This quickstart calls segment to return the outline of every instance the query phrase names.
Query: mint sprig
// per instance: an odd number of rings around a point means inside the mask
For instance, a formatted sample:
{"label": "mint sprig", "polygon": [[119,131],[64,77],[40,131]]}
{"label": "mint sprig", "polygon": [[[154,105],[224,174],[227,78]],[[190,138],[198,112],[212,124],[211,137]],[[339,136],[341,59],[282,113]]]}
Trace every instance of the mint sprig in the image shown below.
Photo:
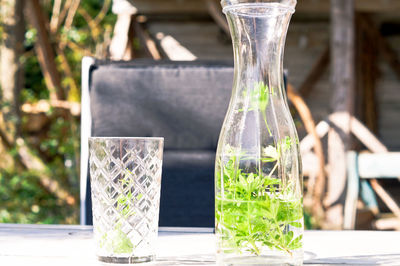
{"label": "mint sprig", "polygon": [[[282,186],[282,181],[279,179],[260,174],[248,173],[244,173],[238,169],[234,169],[230,166],[235,165],[236,158],[231,158],[224,168],[223,173],[224,184],[223,188],[224,192],[224,197],[216,196],[216,213],[217,229],[218,233],[222,235],[223,241],[230,247],[237,250],[246,250],[256,255],[260,255],[260,250],[261,246],[267,246],[272,249],[281,250],[291,254],[291,251],[302,247],[302,235],[295,237],[289,226],[301,228],[303,223],[299,222],[303,216],[301,199],[285,199],[284,195],[289,195],[288,191],[279,190]],[[217,186],[220,186],[220,175],[217,174]]]}
{"label": "mint sprig", "polygon": [[[131,240],[127,234],[122,230],[122,225],[123,221],[120,220],[111,231],[105,232],[102,236],[100,242],[100,246],[101,248],[105,247],[106,250],[115,254],[132,253],[135,246],[133,244]],[[121,216],[122,220],[128,221],[131,216],[135,215],[135,211],[133,207],[134,201],[140,200],[144,196],[140,193],[135,197],[132,193],[130,188],[127,193],[120,193],[116,201],[117,203],[116,209]],[[126,170],[125,177],[119,180],[120,184],[124,188],[133,186],[133,179],[128,177],[129,175],[133,177],[133,173],[127,169]]]}
{"label": "mint sprig", "polygon": [[[216,229],[221,238],[224,248],[235,250],[239,253],[244,250],[260,256],[262,246],[266,246],[273,250],[281,250],[291,255],[293,250],[302,248],[302,234],[296,236],[292,230],[303,227],[302,220],[303,216],[302,207],[302,199],[295,196],[291,181],[283,185],[282,178],[276,178],[279,165],[284,164],[287,159],[285,155],[291,152],[292,146],[299,141],[287,136],[272,145],[262,148],[260,157],[256,158],[246,155],[243,150],[225,146],[224,153],[230,156],[228,162],[217,161],[219,169],[216,173]],[[262,114],[269,136],[273,136],[267,121],[266,110],[270,101],[270,95],[275,93],[273,89],[269,89],[263,82],[258,82],[250,92],[245,91],[243,96],[248,99],[250,108],[237,110],[241,112],[258,111]],[[261,170],[245,172],[240,166],[246,161],[257,161],[261,164],[271,164],[270,173],[264,174]]]}
{"label": "mint sprig", "polygon": [[[274,94],[275,93],[273,89],[271,87],[271,93],[268,87],[264,82],[260,81],[255,84],[254,89],[250,90],[250,92],[244,91],[243,92],[243,97],[244,99],[249,98],[249,106],[250,106],[246,111],[260,111],[262,115],[266,128],[270,136],[272,136],[272,133],[267,121],[266,110],[268,106],[270,99],[270,94]],[[239,112],[245,111],[246,110],[240,108]]]}

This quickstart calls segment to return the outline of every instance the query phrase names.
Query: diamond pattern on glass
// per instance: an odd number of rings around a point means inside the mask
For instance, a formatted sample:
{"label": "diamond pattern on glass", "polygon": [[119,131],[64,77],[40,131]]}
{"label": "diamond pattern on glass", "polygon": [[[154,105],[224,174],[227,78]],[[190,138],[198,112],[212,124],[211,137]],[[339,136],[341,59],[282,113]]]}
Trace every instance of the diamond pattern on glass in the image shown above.
{"label": "diamond pattern on glass", "polygon": [[115,257],[147,256],[154,255],[154,241],[157,235],[161,178],[163,144],[162,140],[146,139],[91,138],[89,142],[90,146],[90,168],[94,232],[98,256]]}

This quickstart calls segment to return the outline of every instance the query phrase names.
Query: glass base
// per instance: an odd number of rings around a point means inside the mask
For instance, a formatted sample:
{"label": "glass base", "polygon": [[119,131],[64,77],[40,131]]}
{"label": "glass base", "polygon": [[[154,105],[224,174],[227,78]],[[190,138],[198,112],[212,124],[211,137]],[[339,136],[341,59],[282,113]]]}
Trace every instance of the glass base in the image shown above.
{"label": "glass base", "polygon": [[155,260],[155,256],[153,255],[149,255],[151,256],[145,256],[137,257],[131,256],[133,257],[114,257],[98,256],[98,260],[102,262],[108,263],[121,264],[128,264],[143,263],[153,261]]}
{"label": "glass base", "polygon": [[294,266],[303,265],[303,258],[288,258],[280,256],[239,256],[239,257],[220,259],[217,261],[217,265],[230,266],[259,266],[263,265],[280,266]]}

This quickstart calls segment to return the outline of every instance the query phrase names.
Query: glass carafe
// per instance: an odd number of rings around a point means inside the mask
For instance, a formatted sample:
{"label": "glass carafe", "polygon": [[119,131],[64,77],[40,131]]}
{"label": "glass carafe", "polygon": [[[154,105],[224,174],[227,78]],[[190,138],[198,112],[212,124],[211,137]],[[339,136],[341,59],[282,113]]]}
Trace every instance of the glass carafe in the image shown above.
{"label": "glass carafe", "polygon": [[220,135],[217,152],[215,175],[216,230],[217,240],[217,265],[301,265],[303,260],[303,227],[302,182],[301,163],[297,133],[288,106],[284,89],[283,68],[283,53],[288,25],[296,4],[296,0],[222,0],[222,6],[230,27],[233,45],[235,66],[233,91],[230,103]]}

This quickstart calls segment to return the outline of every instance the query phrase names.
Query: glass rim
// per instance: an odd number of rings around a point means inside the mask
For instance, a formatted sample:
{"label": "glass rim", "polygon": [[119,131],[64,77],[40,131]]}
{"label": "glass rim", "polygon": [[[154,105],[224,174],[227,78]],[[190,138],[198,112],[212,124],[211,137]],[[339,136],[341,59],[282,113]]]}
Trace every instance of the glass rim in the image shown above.
{"label": "glass rim", "polygon": [[297,0],[221,0],[221,4],[223,8],[228,7],[226,6],[231,6],[239,4],[256,4],[275,3],[280,4],[294,9],[297,4]]}
{"label": "glass rim", "polygon": [[[236,13],[244,15],[252,16],[257,17],[269,17],[272,15],[261,12],[248,14],[244,12],[240,12],[241,7],[242,8],[263,7],[263,3],[238,3],[236,4],[224,6],[222,11],[226,14],[232,11],[237,10]],[[270,2],[269,4],[269,8],[271,9],[275,9],[280,10],[281,15],[282,14],[287,13],[292,13],[292,15],[295,11],[295,8],[287,5],[282,4],[275,2]]]}
{"label": "glass rim", "polygon": [[99,137],[95,136],[97,137],[88,137],[89,140],[124,140],[152,140],[164,141],[164,137],[105,137],[103,136]]}

